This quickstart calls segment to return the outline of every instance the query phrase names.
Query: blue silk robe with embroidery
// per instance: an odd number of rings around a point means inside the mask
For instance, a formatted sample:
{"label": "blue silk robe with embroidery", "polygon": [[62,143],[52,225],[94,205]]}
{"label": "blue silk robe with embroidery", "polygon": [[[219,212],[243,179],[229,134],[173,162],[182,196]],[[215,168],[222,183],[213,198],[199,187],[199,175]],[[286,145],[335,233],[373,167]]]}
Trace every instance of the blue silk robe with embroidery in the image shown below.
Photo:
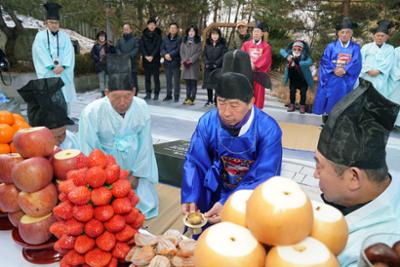
{"label": "blue silk robe with embroidery", "polygon": [[155,186],[158,182],[158,171],[152,142],[150,113],[147,105],[144,100],[134,97],[131,106],[123,117],[115,111],[107,97],[104,97],[89,104],[82,112],[79,123],[79,140],[81,149],[86,155],[96,148],[114,156],[121,167],[131,172],[133,176],[139,177],[139,184],[136,192],[140,199],[138,206],[147,219],[158,215],[158,198]]}

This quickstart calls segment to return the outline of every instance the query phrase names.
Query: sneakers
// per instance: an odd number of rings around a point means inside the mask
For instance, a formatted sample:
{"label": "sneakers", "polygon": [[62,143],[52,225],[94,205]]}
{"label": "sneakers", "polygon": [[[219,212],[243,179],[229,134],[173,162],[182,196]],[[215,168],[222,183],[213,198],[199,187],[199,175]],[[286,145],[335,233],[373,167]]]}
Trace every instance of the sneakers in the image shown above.
{"label": "sneakers", "polygon": [[300,105],[300,114],[305,114],[305,108],[306,110],[305,106],[306,105]]}
{"label": "sneakers", "polygon": [[288,105],[287,112],[294,112],[295,110],[295,104],[292,104],[292,103]]}
{"label": "sneakers", "polygon": [[183,105],[191,105],[192,103],[193,102],[189,99],[185,99],[185,102],[184,100]]}
{"label": "sneakers", "polygon": [[209,101],[207,101],[204,106],[205,107],[209,107],[213,106],[213,102]]}
{"label": "sneakers", "polygon": [[172,100],[172,96],[167,96],[162,100],[165,101],[171,101]]}

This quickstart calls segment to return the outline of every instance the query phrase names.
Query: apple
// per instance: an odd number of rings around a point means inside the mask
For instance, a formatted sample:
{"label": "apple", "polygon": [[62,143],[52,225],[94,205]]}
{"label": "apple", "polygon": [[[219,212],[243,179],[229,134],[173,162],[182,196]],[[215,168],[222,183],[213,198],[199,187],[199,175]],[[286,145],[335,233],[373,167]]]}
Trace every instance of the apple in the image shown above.
{"label": "apple", "polygon": [[229,221],[245,227],[247,226],[246,223],[246,208],[247,202],[253,192],[253,190],[240,190],[235,192],[228,198],[228,199],[226,203],[225,203],[221,213],[221,221]]}
{"label": "apple", "polygon": [[47,184],[47,186],[40,190],[32,193],[20,192],[18,196],[18,204],[24,213],[29,216],[36,217],[40,217],[45,215],[51,212],[56,205],[58,201],[58,195],[56,187],[53,183]]}
{"label": "apple", "polygon": [[265,262],[265,251],[262,245],[258,242],[247,228],[230,222],[221,222],[210,227],[203,232],[198,241],[194,254],[195,267],[219,267],[223,266],[236,267],[248,266],[255,267],[263,267]]}
{"label": "apple", "polygon": [[13,138],[13,142],[15,146],[16,150],[21,156],[25,158],[40,157],[46,157],[50,155],[53,151],[56,142],[52,133],[48,128],[44,127],[34,127],[32,128],[22,129],[16,132]]}
{"label": "apple", "polygon": [[23,160],[23,159],[20,155],[16,153],[11,153],[13,154],[1,154],[0,157],[0,183],[5,183],[9,184],[12,183],[11,173],[12,169],[15,165]]}
{"label": "apple", "polygon": [[400,258],[400,240],[396,242],[395,242],[392,247],[392,248]]}
{"label": "apple", "polygon": [[68,149],[66,150],[62,150],[58,152],[54,155],[53,164],[55,175],[59,180],[66,180],[68,171],[78,169],[82,167],[81,164],[84,159],[83,158],[85,157],[81,151],[74,149]]}
{"label": "apple", "polygon": [[400,258],[396,253],[391,247],[383,243],[377,243],[367,247],[364,251],[364,252],[369,261],[373,264],[378,263],[383,263],[388,265],[391,267],[395,267],[400,266]]}
{"label": "apple", "polygon": [[52,153],[47,158],[52,165],[53,163],[53,162],[55,154],[63,150],[59,147],[57,146],[55,146]]}
{"label": "apple", "polygon": [[332,267],[340,267],[339,263],[335,257],[323,243],[311,237],[307,237],[307,238],[300,242],[299,243],[287,246],[277,246],[272,248],[269,252],[266,259],[265,267]]}
{"label": "apple", "polygon": [[27,159],[15,165],[12,171],[12,178],[15,185],[22,191],[30,193],[35,192],[43,188],[48,185],[51,181],[53,177],[53,169],[51,165],[47,159],[40,157],[32,157],[34,158]]}
{"label": "apple", "polygon": [[0,185],[0,208],[3,212],[7,212],[11,213],[19,211],[20,209],[17,202],[19,190],[12,184],[7,184],[3,183],[1,184]]}
{"label": "apple", "polygon": [[18,231],[20,236],[26,243],[34,245],[40,244],[44,243],[50,239],[52,235],[49,230],[50,226],[56,221],[52,213],[46,215],[41,217],[31,217],[27,215],[22,216],[19,223],[18,227]]}
{"label": "apple", "polygon": [[12,213],[8,213],[8,217],[9,221],[13,224],[14,227],[18,227],[21,217],[25,215],[23,211],[19,211]]}
{"label": "apple", "polygon": [[314,220],[312,229],[311,236],[325,244],[330,250],[333,254],[337,256],[345,247],[347,243],[348,237],[348,226],[341,212],[335,208],[327,204],[315,201],[312,201]]}
{"label": "apple", "polygon": [[258,186],[254,191],[247,202],[246,219],[247,226],[258,241],[268,245],[289,245],[297,243],[305,239],[311,232],[313,224],[313,214],[311,201],[297,183],[287,178],[277,176],[270,179]]}

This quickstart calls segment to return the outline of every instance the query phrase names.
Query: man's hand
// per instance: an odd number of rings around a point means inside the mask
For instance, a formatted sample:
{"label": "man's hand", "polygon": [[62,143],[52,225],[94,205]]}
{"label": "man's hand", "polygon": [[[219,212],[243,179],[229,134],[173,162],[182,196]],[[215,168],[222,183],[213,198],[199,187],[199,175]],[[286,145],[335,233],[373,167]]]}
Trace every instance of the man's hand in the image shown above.
{"label": "man's hand", "polygon": [[166,60],[171,61],[172,59],[173,58],[169,55],[171,54],[166,54],[164,57]]}
{"label": "man's hand", "polygon": [[60,66],[58,66],[53,69],[53,73],[55,73],[57,75],[61,74],[64,70],[64,67]]}
{"label": "man's hand", "polygon": [[336,76],[341,77],[343,77],[345,75],[346,71],[341,67],[337,67],[334,72]]}
{"label": "man's hand", "polygon": [[152,56],[145,56],[145,59],[150,62],[152,62],[153,58]]}
{"label": "man's hand", "polygon": [[368,70],[368,75],[374,77],[378,76],[380,73],[380,71],[378,70],[370,70],[369,72]]}
{"label": "man's hand", "polygon": [[254,72],[255,69],[255,64],[254,66],[253,62],[251,62],[251,67]]}
{"label": "man's hand", "polygon": [[128,179],[131,183],[133,189],[136,190],[139,184],[139,179],[136,177],[132,175],[131,174],[128,178]]}
{"label": "man's hand", "polygon": [[290,55],[287,57],[288,62],[291,62],[293,57],[294,56]]}
{"label": "man's hand", "polygon": [[181,205],[182,209],[182,213],[185,215],[189,213],[196,212],[197,210],[196,204],[193,202],[189,202],[191,203],[184,203]]}
{"label": "man's hand", "polygon": [[206,218],[207,218],[209,223],[212,224],[219,223],[221,220],[220,214],[221,214],[223,206],[221,203],[217,202],[218,203],[215,203],[213,207],[208,211],[204,214]]}

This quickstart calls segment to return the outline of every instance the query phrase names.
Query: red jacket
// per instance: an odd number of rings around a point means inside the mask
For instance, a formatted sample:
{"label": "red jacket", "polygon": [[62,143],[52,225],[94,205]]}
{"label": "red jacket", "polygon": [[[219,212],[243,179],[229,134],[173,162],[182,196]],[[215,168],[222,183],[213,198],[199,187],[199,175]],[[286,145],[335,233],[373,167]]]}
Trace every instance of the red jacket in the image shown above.
{"label": "red jacket", "polygon": [[252,63],[255,67],[256,68],[252,71],[262,72],[266,72],[266,73],[270,72],[270,68],[272,64],[272,50],[271,46],[267,43],[263,41],[259,41],[259,43],[255,44],[253,40],[252,40],[245,42],[242,47],[242,50],[249,54]]}

